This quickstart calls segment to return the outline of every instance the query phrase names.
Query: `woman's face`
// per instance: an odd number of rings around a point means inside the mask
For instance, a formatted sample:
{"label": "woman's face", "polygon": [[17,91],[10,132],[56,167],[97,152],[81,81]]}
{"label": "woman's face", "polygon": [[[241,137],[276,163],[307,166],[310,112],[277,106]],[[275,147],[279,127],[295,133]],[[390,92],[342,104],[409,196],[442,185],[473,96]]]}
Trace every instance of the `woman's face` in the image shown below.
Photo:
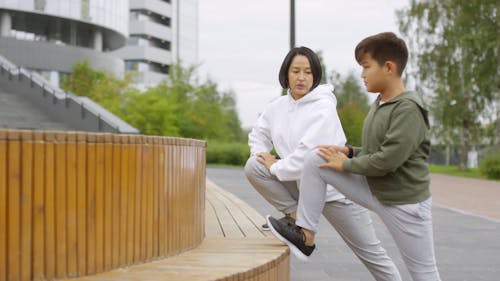
{"label": "woman's face", "polygon": [[296,100],[303,97],[310,91],[313,84],[313,76],[311,68],[309,61],[307,57],[303,55],[296,55],[293,59],[291,64],[288,70],[288,80],[291,93],[292,97]]}

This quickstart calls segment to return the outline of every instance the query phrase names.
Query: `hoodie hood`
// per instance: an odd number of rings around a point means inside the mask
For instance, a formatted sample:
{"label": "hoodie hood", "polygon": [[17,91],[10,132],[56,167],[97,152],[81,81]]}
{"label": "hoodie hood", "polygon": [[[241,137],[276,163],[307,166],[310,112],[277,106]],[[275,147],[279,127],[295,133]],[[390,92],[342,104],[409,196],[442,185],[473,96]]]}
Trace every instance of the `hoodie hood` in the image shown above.
{"label": "hoodie hood", "polygon": [[[390,103],[394,103],[404,99],[409,100],[410,100],[416,104],[419,108],[423,116],[427,126],[428,128],[430,125],[428,115],[428,110],[424,107],[424,103],[423,99],[421,95],[414,91],[406,91],[394,98],[387,102]],[[380,100],[380,95],[377,99],[377,102],[381,101]]]}
{"label": "hoodie hood", "polygon": [[303,97],[298,100],[294,100],[290,92],[290,90],[288,90],[288,94],[289,100],[293,103],[301,104],[313,102],[322,99],[329,99],[335,103],[336,106],[336,98],[334,94],[333,93],[334,88],[333,85],[329,84],[321,84],[308,93]]}

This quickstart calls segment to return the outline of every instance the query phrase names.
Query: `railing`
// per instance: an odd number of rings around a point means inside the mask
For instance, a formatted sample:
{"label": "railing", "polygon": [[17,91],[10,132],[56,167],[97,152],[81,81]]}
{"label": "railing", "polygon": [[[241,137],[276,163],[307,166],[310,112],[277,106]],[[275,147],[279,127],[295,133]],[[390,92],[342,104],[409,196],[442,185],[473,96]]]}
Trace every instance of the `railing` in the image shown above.
{"label": "railing", "polygon": [[88,275],[176,254],[195,247],[200,244],[204,236],[205,172],[205,157],[206,143],[198,140],[100,133],[0,130],[0,280],[50,280]]}
{"label": "railing", "polygon": [[[52,86],[43,76],[35,72],[27,70],[14,64],[2,56],[0,54],[0,75],[7,75],[8,79],[12,81],[16,78],[20,81],[28,78],[31,89],[36,85],[42,90],[41,95],[43,99],[52,98],[52,104],[65,102],[65,108],[68,109],[70,102],[79,106],[81,111],[80,115],[82,120],[87,114],[94,116],[97,120],[99,131],[101,128],[103,122],[112,128],[112,132],[120,133],[137,133],[137,130],[97,105],[80,98],[57,87]],[[35,97],[34,100],[40,100],[39,98]]]}

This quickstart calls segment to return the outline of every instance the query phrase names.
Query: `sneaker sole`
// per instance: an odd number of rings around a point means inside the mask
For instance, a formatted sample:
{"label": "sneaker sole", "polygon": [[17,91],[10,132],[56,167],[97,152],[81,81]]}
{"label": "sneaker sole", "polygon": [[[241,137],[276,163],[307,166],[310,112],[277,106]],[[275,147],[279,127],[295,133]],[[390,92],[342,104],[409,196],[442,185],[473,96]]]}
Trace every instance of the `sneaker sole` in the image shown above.
{"label": "sneaker sole", "polygon": [[309,257],[307,255],[303,254],[301,250],[296,247],[296,246],[278,233],[273,227],[269,220],[270,215],[267,215],[266,218],[267,223],[269,227],[269,229],[273,234],[277,238],[288,246],[293,254],[300,260],[304,262],[308,262],[309,261]]}

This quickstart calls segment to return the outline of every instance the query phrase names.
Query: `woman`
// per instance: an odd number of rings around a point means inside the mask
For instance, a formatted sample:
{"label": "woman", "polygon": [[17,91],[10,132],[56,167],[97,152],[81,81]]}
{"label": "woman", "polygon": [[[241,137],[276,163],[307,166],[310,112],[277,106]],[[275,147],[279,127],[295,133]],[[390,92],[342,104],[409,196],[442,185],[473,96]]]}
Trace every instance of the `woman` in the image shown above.
{"label": "woman", "polygon": [[[346,140],[336,110],[336,101],[331,84],[319,85],[322,75],[322,67],[318,57],[310,48],[300,47],[291,49],[284,59],[279,72],[279,80],[282,87],[288,90],[286,95],[280,97],[268,104],[249,135],[249,143],[251,154],[245,166],[245,173],[252,186],[270,203],[278,210],[286,215],[280,221],[294,225],[299,195],[298,183],[306,154],[319,144],[344,145]],[[387,255],[375,234],[370,216],[367,210],[349,201],[330,185],[323,214],[355,254],[365,265],[376,280],[402,280],[393,262]],[[274,148],[281,159],[276,159],[270,152]]]}

